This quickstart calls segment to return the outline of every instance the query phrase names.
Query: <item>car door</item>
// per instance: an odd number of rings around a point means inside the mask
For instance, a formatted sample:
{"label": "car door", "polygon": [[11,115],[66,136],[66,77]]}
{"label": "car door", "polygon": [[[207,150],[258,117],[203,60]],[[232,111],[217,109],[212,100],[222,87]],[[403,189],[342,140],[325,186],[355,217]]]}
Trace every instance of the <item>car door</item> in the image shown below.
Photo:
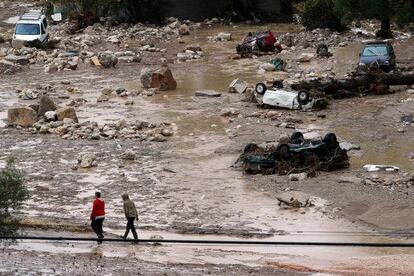
{"label": "car door", "polygon": [[391,44],[388,45],[390,57],[390,64],[392,68],[394,68],[396,64],[396,58],[394,50]]}

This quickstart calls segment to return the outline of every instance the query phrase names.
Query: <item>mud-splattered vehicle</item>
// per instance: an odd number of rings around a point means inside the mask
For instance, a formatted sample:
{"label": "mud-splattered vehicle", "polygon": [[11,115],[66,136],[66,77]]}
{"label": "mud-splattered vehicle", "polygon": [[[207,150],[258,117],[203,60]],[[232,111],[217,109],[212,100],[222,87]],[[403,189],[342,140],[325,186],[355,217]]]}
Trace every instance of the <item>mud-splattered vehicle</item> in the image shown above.
{"label": "mud-splattered vehicle", "polygon": [[276,81],[273,83],[273,87],[269,88],[263,83],[258,83],[255,88],[254,97],[257,103],[261,106],[269,108],[284,108],[298,110],[323,109],[327,107],[328,103],[326,98],[323,94],[319,93],[315,93],[315,91],[309,92],[305,90],[296,91],[283,88],[283,82],[279,81]]}
{"label": "mud-splattered vehicle", "polygon": [[301,132],[296,132],[292,134],[288,143],[281,143],[267,147],[262,147],[256,144],[248,144],[245,148],[239,159],[242,162],[244,171],[249,174],[275,174],[284,175],[293,173],[323,171],[330,171],[349,167],[349,159],[346,151],[340,147],[335,134],[331,133],[326,134],[323,139],[306,140]]}
{"label": "mud-splattered vehicle", "polygon": [[243,40],[236,48],[238,54],[239,54],[243,57],[249,57],[253,55],[261,55],[266,53],[273,52],[276,50],[280,51],[282,50],[280,45],[276,44],[277,40],[271,31],[264,31],[266,32],[249,33]]}

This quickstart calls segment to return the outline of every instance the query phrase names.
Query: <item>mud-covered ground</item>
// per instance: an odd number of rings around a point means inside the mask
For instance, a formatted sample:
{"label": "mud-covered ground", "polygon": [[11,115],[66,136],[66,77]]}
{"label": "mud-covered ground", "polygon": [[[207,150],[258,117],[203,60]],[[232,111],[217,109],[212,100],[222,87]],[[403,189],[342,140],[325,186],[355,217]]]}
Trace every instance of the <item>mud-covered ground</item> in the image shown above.
{"label": "mud-covered ground", "polygon": [[[412,114],[414,95],[405,92],[408,87],[401,87],[392,95],[362,97],[331,101],[327,110],[311,112],[276,110],[279,114],[266,119],[267,110],[258,108],[255,104],[243,101],[243,95],[226,93],[231,80],[239,77],[251,83],[280,77],[281,73],[273,72],[258,75],[258,66],[274,57],[280,57],[289,63],[287,75],[302,77],[308,73],[344,75],[355,67],[363,38],[329,49],[334,55],[328,59],[314,59],[309,63],[298,63],[297,58],[302,52],[313,53],[314,49],[292,49],[280,54],[252,59],[230,60],[237,43],[249,30],[272,29],[277,35],[301,31],[298,26],[283,24],[255,26],[241,24],[237,26],[204,26],[187,36],[169,41],[154,39],[155,47],[168,49],[165,53],[143,52],[142,63],[120,64],[114,69],[105,69],[81,63],[77,70],[45,73],[41,63],[31,64],[16,74],[0,76],[0,119],[5,119],[7,109],[17,103],[28,105],[37,101],[17,99],[16,87],[31,88],[39,84],[50,84],[56,89],[49,94],[61,107],[76,99],[85,99],[85,103],[76,108],[80,122],[95,121],[101,124],[122,120],[172,123],[175,133],[167,142],[162,143],[123,139],[90,141],[86,140],[66,140],[51,134],[31,134],[25,130],[5,127],[5,123],[0,120],[0,168],[8,157],[14,156],[20,169],[24,172],[31,196],[18,214],[25,224],[47,232],[33,232],[33,228],[25,228],[26,233],[37,235],[93,236],[89,231],[89,215],[93,193],[100,189],[108,207],[104,228],[108,236],[121,235],[125,223],[120,195],[127,191],[137,204],[140,214],[139,229],[142,237],[148,238],[155,234],[167,237],[180,234],[179,238],[231,239],[240,238],[265,238],[273,240],[334,241],[358,242],[397,241],[390,230],[408,231],[414,228],[413,186],[361,184],[361,179],[375,176],[362,172],[362,166],[368,163],[398,165],[404,173],[376,176],[397,178],[414,169],[410,157],[414,155],[412,126],[401,123],[401,116]],[[71,243],[29,244],[5,247],[0,255],[0,274],[104,274],[181,275],[233,275],[285,275],[321,272],[354,275],[388,275],[393,272],[408,276],[413,268],[406,264],[412,256],[410,250],[376,250],[313,248],[240,249],[234,248],[185,247],[140,245],[133,247]],[[340,140],[359,145],[361,150],[351,152],[351,168],[341,171],[326,173],[298,182],[290,182],[286,176],[248,176],[232,166],[246,143],[275,141],[294,130],[284,127],[286,122],[292,123],[308,137],[320,136],[328,132],[336,132]],[[142,91],[139,77],[142,68],[161,65],[165,60],[174,61],[177,53],[195,42],[203,48],[204,56],[199,60],[169,64],[178,83],[178,90],[158,93],[154,96],[114,97],[107,102],[97,103],[101,89],[123,87],[130,91]],[[283,209],[277,205],[276,194],[287,190],[300,190],[316,198],[316,206],[297,210]],[[80,152],[94,152],[97,156],[98,168],[72,171]],[[412,39],[394,41],[397,56],[404,60],[413,55]],[[116,50],[125,43],[137,47],[143,43],[126,38],[119,46],[103,41],[89,50],[93,51]],[[20,14],[23,8],[6,3],[6,8],[1,8],[0,20]],[[206,89],[224,92],[220,98],[194,98],[194,91]],[[233,33],[233,42],[214,42],[208,38],[222,31]],[[123,161],[120,154],[131,148],[138,156],[137,161]],[[236,109],[240,115],[231,118],[220,115],[228,108]],[[384,263],[401,263],[391,272]],[[135,105],[125,105],[126,100],[133,100]],[[379,235],[377,231],[387,231],[387,236]],[[75,88],[75,92],[68,92],[68,88]],[[13,25],[1,24],[7,29]]]}

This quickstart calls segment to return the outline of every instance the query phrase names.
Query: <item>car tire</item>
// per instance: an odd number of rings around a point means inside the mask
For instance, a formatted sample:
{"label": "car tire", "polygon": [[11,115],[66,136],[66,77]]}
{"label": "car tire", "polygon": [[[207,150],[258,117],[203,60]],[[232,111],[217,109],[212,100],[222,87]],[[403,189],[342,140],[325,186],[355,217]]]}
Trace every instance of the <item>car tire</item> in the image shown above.
{"label": "car tire", "polygon": [[285,159],[289,158],[290,156],[290,148],[288,144],[281,144],[276,148],[278,149],[276,149],[280,156],[281,157]]}
{"label": "car tire", "polygon": [[308,91],[302,90],[300,91],[299,92],[297,98],[298,99],[298,103],[302,105],[307,105],[305,104],[309,103],[310,99],[310,95]]}
{"label": "car tire", "polygon": [[273,88],[280,89],[282,89],[284,87],[283,82],[282,80],[277,80],[273,82]]}
{"label": "car tire", "polygon": [[295,144],[302,144],[304,141],[304,136],[301,132],[297,131],[293,133],[290,137],[290,143]]}
{"label": "car tire", "polygon": [[264,95],[267,90],[267,89],[266,85],[262,83],[258,83],[256,86],[255,90],[257,94]]}
{"label": "car tire", "polygon": [[319,46],[318,44],[317,51],[317,56],[321,57],[325,57],[328,56],[328,48],[326,44],[320,44]]}
{"label": "car tire", "polygon": [[333,149],[335,149],[340,146],[339,145],[337,138],[337,136],[333,133],[330,133],[326,134],[323,140],[323,141],[327,146],[328,148]]}

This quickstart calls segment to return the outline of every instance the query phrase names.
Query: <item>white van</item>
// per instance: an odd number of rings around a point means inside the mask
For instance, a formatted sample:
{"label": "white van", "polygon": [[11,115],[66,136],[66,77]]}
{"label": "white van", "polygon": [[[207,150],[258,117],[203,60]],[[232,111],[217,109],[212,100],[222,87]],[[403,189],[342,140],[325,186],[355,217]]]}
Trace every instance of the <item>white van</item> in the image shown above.
{"label": "white van", "polygon": [[26,13],[21,16],[19,20],[16,24],[15,32],[12,40],[18,40],[26,42],[34,42],[39,41],[41,44],[47,41],[49,37],[49,32],[48,23],[45,15],[44,15],[39,11],[31,11]]}

